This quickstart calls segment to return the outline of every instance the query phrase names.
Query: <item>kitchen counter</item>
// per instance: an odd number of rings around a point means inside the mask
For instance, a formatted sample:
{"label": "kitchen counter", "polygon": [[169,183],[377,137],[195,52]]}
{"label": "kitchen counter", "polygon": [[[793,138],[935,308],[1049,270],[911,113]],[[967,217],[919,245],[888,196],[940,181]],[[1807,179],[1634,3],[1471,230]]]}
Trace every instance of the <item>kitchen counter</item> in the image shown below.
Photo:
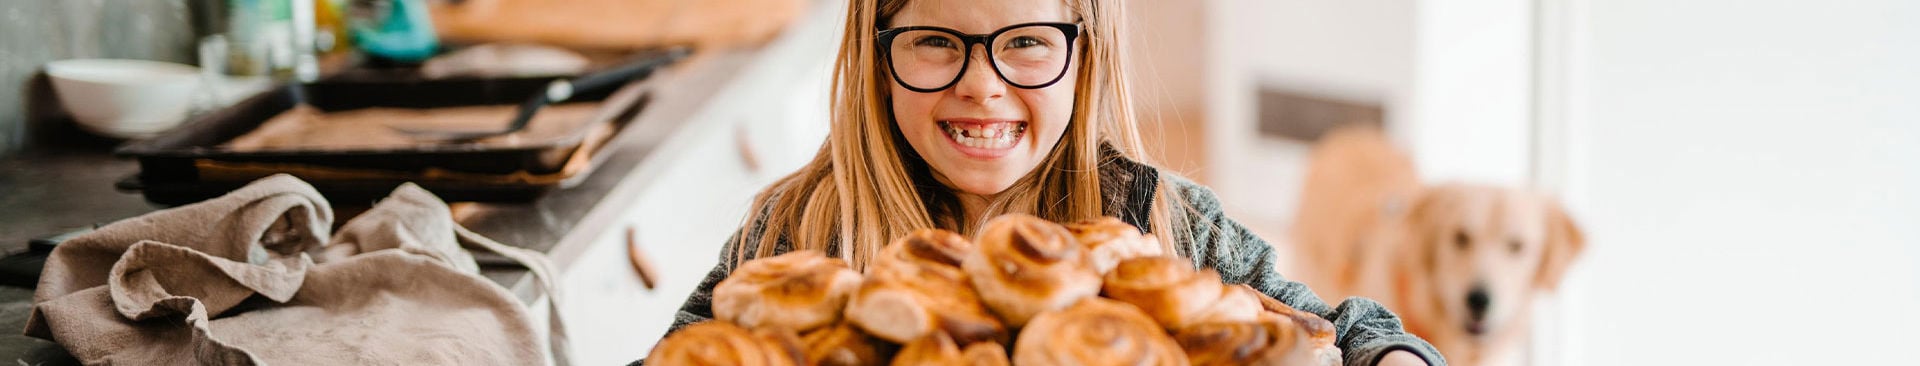
{"label": "kitchen counter", "polygon": [[[0,244],[7,254],[24,251],[29,240],[80,228],[103,224],[157,210],[161,207],[147,203],[139,193],[115,191],[114,182],[138,172],[138,164],[132,160],[115,158],[110,153],[117,141],[98,138],[73,129],[48,134],[53,140],[0,161]],[[579,243],[568,237],[604,232],[611,221],[593,215],[602,203],[621,201],[613,196],[623,186],[641,183],[629,178],[658,144],[644,134],[671,131],[685,118],[686,109],[669,107],[676,101],[697,101],[715,89],[698,85],[722,85],[725,80],[710,80],[729,75],[720,68],[737,67],[744,54],[709,55],[677,78],[706,80],[690,83],[683,79],[665,86],[682,95],[656,96],[654,106],[638,115],[633,128],[648,127],[618,136],[602,153],[612,154],[598,169],[576,186],[555,190],[535,202],[511,204],[452,202],[459,223],[502,243],[554,254]],[[0,358],[8,354],[32,364],[64,358],[63,352],[51,342],[18,335],[31,305],[31,289],[10,287],[0,290],[0,315],[8,328],[0,329]],[[482,275],[508,288],[530,305],[542,299],[527,270],[515,266],[484,266]],[[345,206],[335,203],[340,225],[366,207]],[[571,259],[556,255],[555,262],[566,263]]]}
{"label": "kitchen counter", "polygon": [[[602,220],[589,220],[589,214],[623,184],[634,184],[628,178],[659,144],[661,137],[673,133],[704,100],[711,97],[755,52],[737,51],[704,55],[651,82],[654,89],[673,91],[654,94],[652,103],[631,121],[630,133],[619,134],[599,153],[610,154],[605,162],[576,186],[555,190],[536,201],[525,203],[451,203],[461,224],[496,241],[546,252],[561,246],[568,232],[604,230]],[[145,201],[138,192],[118,191],[113,183],[139,172],[138,162],[111,155],[121,141],[89,135],[66,121],[49,121],[54,130],[42,134],[34,147],[0,159],[0,250],[10,254],[25,251],[29,240],[116,221],[164,208]],[[489,268],[484,274],[502,284],[518,290],[524,270]],[[340,224],[367,207],[345,206],[335,201]]]}
{"label": "kitchen counter", "polygon": [[[563,274],[563,287],[601,286],[600,282],[638,282],[631,273],[605,269],[630,243],[617,239],[640,222],[661,222],[642,237],[653,240],[653,259],[667,275],[665,290],[647,289],[645,307],[634,307],[638,297],[592,299],[596,291],[570,291],[565,318],[602,318],[607,309],[645,309],[645,335],[614,333],[617,337],[657,337],[657,323],[671,322],[673,308],[715,259],[721,241],[735,224],[753,190],[803,162],[803,153],[818,147],[818,136],[824,136],[824,88],[839,12],[822,5],[776,41],[752,50],[705,51],[646,82],[654,93],[646,108],[602,152],[610,157],[577,186],[557,190],[529,203],[452,203],[456,221],[493,240],[546,253]],[[135,192],[116,192],[112,182],[139,171],[135,161],[110,157],[115,142],[81,133],[69,123],[47,123],[57,127],[37,137],[33,147],[0,160],[0,248],[9,253],[24,251],[28,240],[159,210]],[[74,364],[55,343],[18,334],[31,306],[31,289],[0,287],[0,358],[16,358],[27,364]],[[549,304],[524,267],[483,265],[483,275],[512,291],[542,316]],[[582,345],[582,339],[600,339],[623,324],[586,324],[572,319],[577,361],[583,348],[604,353],[597,358],[625,359],[629,351],[608,351],[652,344],[655,339],[614,339],[616,345]],[[713,209],[692,209],[680,217],[660,201],[709,180],[729,180],[703,194],[684,197],[722,197]],[[819,115],[772,128],[751,126],[792,119],[797,104]],[[727,172],[719,178],[679,178],[690,170]],[[362,210],[335,205],[341,224]],[[716,160],[742,169],[714,169]],[[583,270],[574,266],[590,259],[596,263]],[[697,226],[698,235],[674,226]]]}

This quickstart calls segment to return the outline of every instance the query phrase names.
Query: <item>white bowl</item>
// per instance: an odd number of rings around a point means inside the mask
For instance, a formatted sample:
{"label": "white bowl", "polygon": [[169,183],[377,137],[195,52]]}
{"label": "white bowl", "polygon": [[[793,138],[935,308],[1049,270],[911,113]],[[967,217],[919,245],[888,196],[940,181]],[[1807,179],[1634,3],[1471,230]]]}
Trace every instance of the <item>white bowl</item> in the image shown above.
{"label": "white bowl", "polygon": [[62,105],[83,128],[104,135],[121,138],[143,138],[158,134],[183,122],[190,112],[201,82],[198,68],[187,65],[155,61],[116,59],[72,59],[51,62],[46,65],[46,70]]}

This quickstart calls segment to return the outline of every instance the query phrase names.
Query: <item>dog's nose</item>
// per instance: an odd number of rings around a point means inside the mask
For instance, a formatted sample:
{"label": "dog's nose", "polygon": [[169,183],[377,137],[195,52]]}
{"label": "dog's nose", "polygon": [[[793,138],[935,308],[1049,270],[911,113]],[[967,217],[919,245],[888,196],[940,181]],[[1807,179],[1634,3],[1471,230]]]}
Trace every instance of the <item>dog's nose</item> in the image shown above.
{"label": "dog's nose", "polygon": [[1483,319],[1487,309],[1491,301],[1490,297],[1484,287],[1476,286],[1467,294],[1466,302],[1472,318],[1476,320]]}

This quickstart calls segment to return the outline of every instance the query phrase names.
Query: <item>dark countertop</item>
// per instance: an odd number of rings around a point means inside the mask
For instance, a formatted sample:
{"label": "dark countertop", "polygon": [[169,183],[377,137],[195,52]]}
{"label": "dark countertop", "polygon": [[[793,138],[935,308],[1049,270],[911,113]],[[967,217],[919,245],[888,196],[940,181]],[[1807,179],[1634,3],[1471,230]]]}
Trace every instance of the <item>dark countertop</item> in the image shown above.
{"label": "dark countertop", "polygon": [[137,193],[117,192],[113,182],[138,172],[137,162],[117,159],[109,154],[118,141],[88,135],[69,124],[42,134],[35,146],[0,159],[0,249],[7,253],[25,251],[28,240],[104,223],[153,211],[159,207],[146,203]]}
{"label": "dark countertop", "polygon": [[[636,184],[630,177],[665,136],[681,126],[677,123],[701,108],[704,100],[721,88],[757,51],[739,51],[697,55],[652,82],[661,91],[627,128],[602,150],[609,158],[577,186],[555,190],[535,202],[515,204],[454,203],[455,215],[460,224],[499,242],[547,253],[561,269],[583,252],[586,240],[609,229],[616,209],[596,209],[604,202],[629,199],[609,196],[622,192],[621,186]],[[0,159],[0,250],[10,253],[25,251],[28,240],[135,216],[162,208],[146,202],[140,194],[115,190],[114,182],[138,172],[137,162],[113,157],[110,152],[120,142],[88,135],[67,123],[48,123],[52,128],[37,134],[31,147]],[[32,289],[0,286],[0,358],[14,358],[33,364],[74,364],[56,344],[19,334],[31,305]],[[527,270],[517,267],[483,266],[482,275],[504,286],[530,304],[542,299]],[[365,208],[337,207],[340,224]]]}
{"label": "dark countertop", "polygon": [[[114,159],[109,152],[119,142],[87,135],[67,123],[65,128],[55,128],[37,137],[41,143],[0,160],[0,249],[9,254],[25,251],[29,240],[104,223],[156,210],[139,196],[116,191],[112,183],[139,170],[135,161]],[[78,364],[64,350],[52,342],[22,335],[32,304],[33,289],[13,286],[0,286],[0,354],[32,364]]]}

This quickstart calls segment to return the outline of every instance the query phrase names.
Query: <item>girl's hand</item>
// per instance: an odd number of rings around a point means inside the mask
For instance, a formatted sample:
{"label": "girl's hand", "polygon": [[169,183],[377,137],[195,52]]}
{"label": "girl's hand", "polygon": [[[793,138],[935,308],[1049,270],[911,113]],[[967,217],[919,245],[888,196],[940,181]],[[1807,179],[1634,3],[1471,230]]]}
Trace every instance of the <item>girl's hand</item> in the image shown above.
{"label": "girl's hand", "polygon": [[1427,366],[1428,364],[1421,358],[1413,353],[1402,350],[1398,350],[1390,352],[1381,359],[1377,366]]}

